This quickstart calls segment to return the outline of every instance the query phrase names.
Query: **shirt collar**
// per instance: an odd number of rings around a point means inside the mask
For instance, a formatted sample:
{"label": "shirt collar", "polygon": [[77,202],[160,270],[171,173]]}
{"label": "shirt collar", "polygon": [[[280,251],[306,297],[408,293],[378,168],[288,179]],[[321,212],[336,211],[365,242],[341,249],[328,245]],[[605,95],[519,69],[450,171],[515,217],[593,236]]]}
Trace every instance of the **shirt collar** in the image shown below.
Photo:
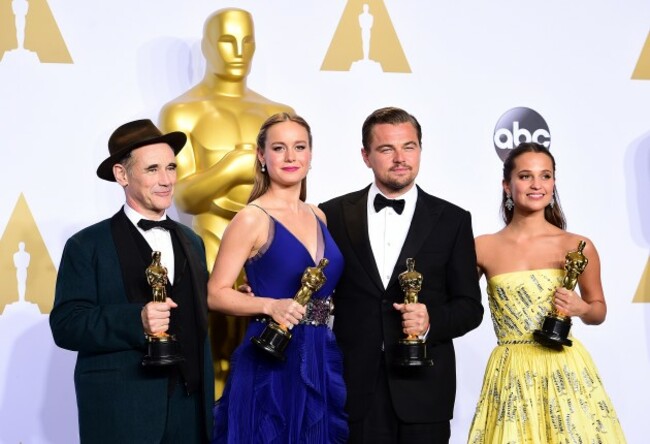
{"label": "shirt collar", "polygon": [[[124,212],[128,219],[137,227],[137,224],[140,219],[149,219],[149,218],[142,215],[134,209],[127,204],[129,203],[125,203],[124,206]],[[167,218],[166,211],[160,219],[161,220],[163,220]]]}

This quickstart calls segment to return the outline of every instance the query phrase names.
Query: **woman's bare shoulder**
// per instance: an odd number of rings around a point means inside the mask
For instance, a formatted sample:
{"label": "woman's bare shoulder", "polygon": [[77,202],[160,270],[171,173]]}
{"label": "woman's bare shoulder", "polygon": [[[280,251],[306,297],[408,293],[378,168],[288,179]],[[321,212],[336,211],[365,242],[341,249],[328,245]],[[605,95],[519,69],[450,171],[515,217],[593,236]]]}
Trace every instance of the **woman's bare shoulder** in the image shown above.
{"label": "woman's bare shoulder", "polygon": [[495,233],[485,234],[480,235],[475,238],[475,242],[478,249],[479,246],[483,247],[484,246],[489,247],[489,246],[501,243],[504,241],[504,235],[502,230]]}
{"label": "woman's bare shoulder", "polygon": [[235,227],[239,229],[253,230],[258,229],[262,226],[266,225],[266,221],[268,221],[269,217],[258,205],[247,205],[239,211],[237,213],[230,222],[229,227]]}

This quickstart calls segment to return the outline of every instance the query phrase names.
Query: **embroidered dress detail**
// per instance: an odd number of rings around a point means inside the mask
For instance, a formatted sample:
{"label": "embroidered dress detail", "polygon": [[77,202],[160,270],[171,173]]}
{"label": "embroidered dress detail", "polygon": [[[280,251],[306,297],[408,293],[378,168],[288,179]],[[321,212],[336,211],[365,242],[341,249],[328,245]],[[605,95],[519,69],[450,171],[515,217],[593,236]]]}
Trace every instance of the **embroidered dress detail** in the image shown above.
{"label": "embroidered dress detail", "polygon": [[555,350],[541,346],[533,340],[532,335],[551,308],[552,296],[562,280],[564,271],[557,268],[506,273],[488,279],[488,297],[494,329],[498,342],[488,361],[482,388],[468,440],[468,444],[567,444],[571,443],[596,444],[622,444],[626,442],[617,416],[590,355],[579,341],[572,337],[573,346]]}

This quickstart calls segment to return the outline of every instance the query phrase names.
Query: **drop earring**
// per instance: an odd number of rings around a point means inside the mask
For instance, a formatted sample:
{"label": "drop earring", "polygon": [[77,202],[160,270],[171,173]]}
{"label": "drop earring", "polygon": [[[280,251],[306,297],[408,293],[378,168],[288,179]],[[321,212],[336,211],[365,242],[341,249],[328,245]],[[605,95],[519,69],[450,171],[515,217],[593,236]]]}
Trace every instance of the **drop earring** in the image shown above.
{"label": "drop earring", "polygon": [[264,173],[266,172],[266,168],[264,163],[261,163],[261,172]]}
{"label": "drop earring", "polygon": [[511,197],[510,195],[506,195],[507,197],[504,205],[505,207],[508,211],[512,211],[514,207],[514,202]]}
{"label": "drop earring", "polygon": [[551,209],[554,208],[555,202],[554,194],[553,194],[549,203],[549,205]]}

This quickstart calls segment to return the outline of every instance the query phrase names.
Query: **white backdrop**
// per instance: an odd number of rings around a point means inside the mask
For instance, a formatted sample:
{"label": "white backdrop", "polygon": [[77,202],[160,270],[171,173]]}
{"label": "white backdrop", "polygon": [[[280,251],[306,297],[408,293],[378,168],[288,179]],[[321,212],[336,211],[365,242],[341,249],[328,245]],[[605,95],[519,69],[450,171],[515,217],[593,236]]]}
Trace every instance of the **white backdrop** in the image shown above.
{"label": "white backdrop", "polygon": [[[31,10],[52,18],[73,63],[52,63],[21,55],[0,58],[0,129],[4,167],[0,179],[0,281],[0,378],[0,443],[77,443],[76,411],[72,378],[75,354],[54,347],[45,314],[38,314],[28,302],[53,301],[53,288],[35,295],[28,286],[24,309],[8,310],[9,304],[18,300],[14,265],[9,251],[15,251],[18,228],[10,223],[22,192],[35,224],[29,235],[40,234],[48,253],[31,252],[32,263],[49,258],[57,269],[65,239],[81,228],[113,214],[124,200],[120,188],[96,178],[94,169],[107,156],[106,138],[121,123],[139,118],[157,119],[161,106],[199,81],[204,73],[200,42],[204,20],[217,9],[234,6],[251,11],[255,22],[257,47],[248,86],[271,99],[291,106],[311,123],[314,137],[314,167],[310,173],[308,200],[315,203],[365,186],[373,177],[360,158],[360,127],[366,115],[379,106],[400,105],[418,117],[424,129],[422,166],[418,183],[428,191],[471,210],[476,235],[500,229],[499,214],[501,161],[494,151],[493,134],[497,121],[509,109],[522,106],[536,110],[547,122],[558,167],[558,188],[571,230],[589,237],[599,249],[609,313],[603,326],[593,327],[574,322],[573,332],[591,351],[630,443],[648,443],[645,421],[650,404],[650,295],[645,294],[645,303],[632,303],[650,253],[650,81],[631,79],[649,32],[650,2],[638,0],[515,1],[511,0],[439,2],[415,0],[370,0],[385,5],[410,68],[411,73],[321,71],[321,67],[346,5],[346,0],[206,1],[141,0],[137,1],[30,0]],[[451,443],[465,443],[487,358],[496,341],[487,312],[481,327],[456,341],[458,360],[458,391]],[[16,46],[17,37],[11,14],[11,0],[0,0],[0,54]],[[28,24],[25,41],[57,38],[52,28]],[[29,266],[30,279],[39,270]]]}

